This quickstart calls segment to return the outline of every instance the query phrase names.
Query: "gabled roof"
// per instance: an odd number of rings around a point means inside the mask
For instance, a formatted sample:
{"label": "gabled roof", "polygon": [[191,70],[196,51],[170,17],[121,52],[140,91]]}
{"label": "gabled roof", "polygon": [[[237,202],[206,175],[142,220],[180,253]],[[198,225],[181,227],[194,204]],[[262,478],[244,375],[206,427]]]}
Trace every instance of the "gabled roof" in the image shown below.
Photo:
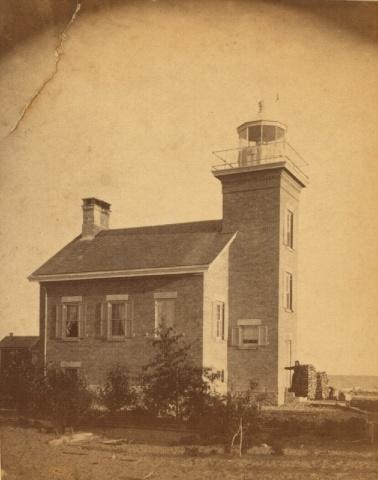
{"label": "gabled roof", "polygon": [[0,348],[18,348],[31,349],[36,346],[39,340],[39,336],[16,336],[10,335],[3,338],[0,342]]}
{"label": "gabled roof", "polygon": [[89,240],[82,240],[80,236],[75,239],[49,260],[31,275],[30,280],[42,280],[49,276],[84,274],[92,272],[114,272],[135,271],[149,269],[161,269],[175,267],[208,266],[232,238],[234,234],[222,234],[222,220],[212,220],[199,222],[121,229],[112,229],[100,231],[95,238]]}

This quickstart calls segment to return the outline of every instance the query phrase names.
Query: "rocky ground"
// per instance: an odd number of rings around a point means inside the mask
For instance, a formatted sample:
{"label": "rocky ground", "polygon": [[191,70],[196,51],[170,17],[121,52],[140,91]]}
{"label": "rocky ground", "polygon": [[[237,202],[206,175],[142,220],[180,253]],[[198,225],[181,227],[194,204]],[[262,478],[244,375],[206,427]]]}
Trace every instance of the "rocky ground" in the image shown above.
{"label": "rocky ground", "polygon": [[283,455],[272,455],[267,447],[255,447],[239,459],[237,453],[225,455],[220,447],[200,447],[166,446],[162,445],[164,432],[157,432],[154,436],[146,430],[144,442],[151,440],[150,444],[143,443],[140,434],[137,440],[131,438],[130,431],[111,430],[86,436],[62,437],[40,432],[35,429],[3,424],[0,428],[2,461],[2,480],[67,480],[102,480],[111,479],[128,480],[183,479],[198,480],[202,479],[243,480],[266,480],[270,479],[289,480],[312,479],[316,480],[335,479],[372,480],[378,478],[378,462],[377,447],[361,444],[357,442],[339,442],[331,444],[318,444],[308,441],[304,444],[293,441],[285,447]]}

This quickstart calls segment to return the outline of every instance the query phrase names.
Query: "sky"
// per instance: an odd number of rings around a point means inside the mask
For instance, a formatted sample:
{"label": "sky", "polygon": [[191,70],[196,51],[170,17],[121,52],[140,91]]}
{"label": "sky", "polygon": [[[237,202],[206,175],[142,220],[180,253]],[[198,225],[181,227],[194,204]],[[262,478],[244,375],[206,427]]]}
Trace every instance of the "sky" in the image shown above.
{"label": "sky", "polygon": [[[377,240],[378,231],[377,198],[377,99],[376,77],[378,57],[372,38],[355,29],[336,24],[306,8],[293,8],[283,2],[162,2],[158,0],[134,2],[90,12],[81,11],[66,32],[55,76],[56,48],[63,25],[49,27],[17,44],[0,61],[0,95],[3,114],[0,123],[0,198],[1,205],[0,250],[2,268],[0,338],[8,333],[38,335],[38,286],[26,277],[80,232],[82,216],[81,198],[94,195],[112,204],[111,228],[128,227],[221,218],[221,185],[211,174],[211,166],[217,162],[211,151],[238,146],[236,126],[255,117],[260,98],[268,103],[279,94],[279,116],[288,126],[288,140],[308,162],[309,185],[301,194],[299,246],[299,359],[334,374],[378,374],[378,351]],[[16,128],[11,134],[28,102],[51,76]]]}

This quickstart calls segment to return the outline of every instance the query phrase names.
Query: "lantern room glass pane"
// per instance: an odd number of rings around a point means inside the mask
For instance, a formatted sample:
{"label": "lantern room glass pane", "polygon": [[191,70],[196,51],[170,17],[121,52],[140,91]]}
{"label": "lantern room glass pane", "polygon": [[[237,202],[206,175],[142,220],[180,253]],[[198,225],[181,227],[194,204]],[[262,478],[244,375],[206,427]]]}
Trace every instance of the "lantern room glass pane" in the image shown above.
{"label": "lantern room glass pane", "polygon": [[284,129],[279,127],[275,127],[276,129],[276,140],[280,140],[283,139],[285,132],[285,130]]}
{"label": "lantern room glass pane", "polygon": [[248,128],[248,138],[249,142],[259,142],[261,141],[262,133],[262,126],[260,125],[256,125]]}
{"label": "lantern room glass pane", "polygon": [[276,140],[276,127],[271,125],[263,125],[263,131],[262,138],[263,142],[271,142]]}

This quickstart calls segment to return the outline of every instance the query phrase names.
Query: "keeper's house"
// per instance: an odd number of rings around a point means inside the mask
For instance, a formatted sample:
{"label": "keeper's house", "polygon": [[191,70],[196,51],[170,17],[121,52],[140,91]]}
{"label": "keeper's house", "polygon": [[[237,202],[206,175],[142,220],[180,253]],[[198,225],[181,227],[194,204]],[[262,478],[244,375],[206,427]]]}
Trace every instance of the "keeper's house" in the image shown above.
{"label": "keeper's house", "polygon": [[215,153],[224,163],[213,167],[213,174],[221,183],[223,195],[223,218],[219,220],[136,228],[109,229],[110,204],[96,198],[84,198],[83,203],[83,224],[81,234],[32,274],[29,279],[40,282],[40,337],[45,363],[68,369],[77,369],[85,375],[90,385],[98,385],[103,382],[108,369],[116,363],[126,365],[132,375],[137,375],[149,358],[154,330],[160,323],[184,334],[196,363],[222,372],[219,389],[247,390],[253,381],[277,403],[282,403],[289,380],[285,366],[292,364],[296,350],[297,244],[299,193],[308,180],[298,165],[303,161],[285,140],[286,126],[279,122],[260,118],[238,127],[240,148]]}

